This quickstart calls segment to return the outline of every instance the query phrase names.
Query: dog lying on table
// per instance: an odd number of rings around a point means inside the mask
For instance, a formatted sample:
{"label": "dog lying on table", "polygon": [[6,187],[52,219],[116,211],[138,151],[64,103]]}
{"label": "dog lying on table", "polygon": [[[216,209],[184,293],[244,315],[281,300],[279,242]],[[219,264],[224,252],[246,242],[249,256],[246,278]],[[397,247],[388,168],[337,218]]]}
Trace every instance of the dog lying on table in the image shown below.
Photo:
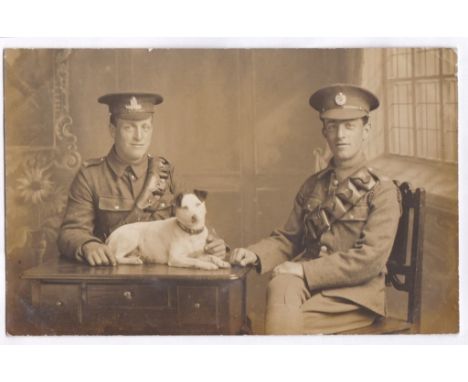
{"label": "dog lying on table", "polygon": [[178,194],[175,200],[175,217],[159,221],[130,223],[117,228],[109,237],[106,242],[119,264],[133,264],[156,263],[177,267],[196,268],[210,270],[230,267],[229,263],[213,255],[205,254],[204,250],[208,236],[208,230],[205,225],[206,208],[205,203],[207,191],[194,190],[193,192]]}

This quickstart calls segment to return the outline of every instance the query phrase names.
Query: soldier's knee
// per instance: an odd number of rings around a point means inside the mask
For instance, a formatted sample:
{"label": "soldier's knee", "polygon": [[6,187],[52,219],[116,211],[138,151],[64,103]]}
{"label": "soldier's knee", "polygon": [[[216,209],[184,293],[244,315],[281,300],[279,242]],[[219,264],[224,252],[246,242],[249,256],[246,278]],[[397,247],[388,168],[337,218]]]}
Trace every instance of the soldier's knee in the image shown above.
{"label": "soldier's knee", "polygon": [[267,300],[268,304],[286,304],[301,305],[307,297],[308,292],[305,285],[304,281],[300,278],[296,276],[284,274],[281,274],[276,276],[269,282],[267,292]]}
{"label": "soldier's knee", "polygon": [[271,279],[268,285],[268,293],[271,294],[281,293],[287,286],[295,282],[294,278],[298,279],[297,278],[297,277],[291,275],[279,274]]}

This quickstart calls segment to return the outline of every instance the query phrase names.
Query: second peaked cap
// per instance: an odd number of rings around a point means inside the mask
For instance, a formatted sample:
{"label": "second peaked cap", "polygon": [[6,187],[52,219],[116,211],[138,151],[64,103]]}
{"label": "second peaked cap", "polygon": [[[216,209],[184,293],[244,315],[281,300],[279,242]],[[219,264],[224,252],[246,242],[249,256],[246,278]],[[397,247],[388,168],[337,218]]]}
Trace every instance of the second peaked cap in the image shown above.
{"label": "second peaked cap", "polygon": [[311,106],[319,112],[321,119],[330,119],[343,120],[360,118],[369,115],[369,112],[379,107],[379,100],[373,93],[368,90],[358,86],[349,84],[335,84],[317,90],[310,98],[309,102]]}

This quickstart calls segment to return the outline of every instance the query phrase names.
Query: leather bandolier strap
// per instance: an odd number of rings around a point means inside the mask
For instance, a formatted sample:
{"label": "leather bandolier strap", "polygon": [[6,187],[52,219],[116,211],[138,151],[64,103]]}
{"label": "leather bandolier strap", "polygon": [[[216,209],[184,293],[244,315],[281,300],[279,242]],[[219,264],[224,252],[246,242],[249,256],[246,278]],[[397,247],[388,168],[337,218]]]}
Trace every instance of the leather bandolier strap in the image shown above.
{"label": "leather bandolier strap", "polygon": [[152,157],[149,157],[146,179],[142,189],[135,202],[133,209],[111,229],[113,230],[122,225],[139,221],[145,221],[149,219],[153,212],[155,212],[159,204],[161,198],[165,193],[168,186],[172,188],[170,184],[172,182],[171,175],[171,166],[169,162],[163,158],[160,157],[156,159]]}
{"label": "leather bandolier strap", "polygon": [[320,244],[318,243],[322,234],[328,231],[335,222],[341,218],[356,205],[364,197],[374,188],[377,182],[367,168],[362,168],[341,182],[333,193],[327,197],[324,201],[314,208],[308,203],[306,207],[306,212],[304,216],[304,245],[308,254],[312,254]]}

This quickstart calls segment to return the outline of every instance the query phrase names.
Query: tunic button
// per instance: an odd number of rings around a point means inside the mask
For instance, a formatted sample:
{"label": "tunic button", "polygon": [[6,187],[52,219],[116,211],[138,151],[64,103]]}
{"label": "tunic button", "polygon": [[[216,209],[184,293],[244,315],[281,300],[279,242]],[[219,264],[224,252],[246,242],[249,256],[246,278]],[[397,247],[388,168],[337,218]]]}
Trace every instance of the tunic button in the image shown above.
{"label": "tunic button", "polygon": [[136,179],[134,175],[131,175],[131,180],[134,181],[136,180],[134,179]]}
{"label": "tunic button", "polygon": [[337,186],[339,184],[338,180],[334,179],[332,183],[333,183],[334,186]]}
{"label": "tunic button", "polygon": [[327,246],[324,245],[320,247],[320,250],[325,252],[329,250],[328,249]]}
{"label": "tunic button", "polygon": [[114,209],[115,208],[117,210],[121,207],[119,205],[115,205]]}
{"label": "tunic button", "polygon": [[165,203],[161,203],[160,206],[162,208],[166,207],[165,206]]}

